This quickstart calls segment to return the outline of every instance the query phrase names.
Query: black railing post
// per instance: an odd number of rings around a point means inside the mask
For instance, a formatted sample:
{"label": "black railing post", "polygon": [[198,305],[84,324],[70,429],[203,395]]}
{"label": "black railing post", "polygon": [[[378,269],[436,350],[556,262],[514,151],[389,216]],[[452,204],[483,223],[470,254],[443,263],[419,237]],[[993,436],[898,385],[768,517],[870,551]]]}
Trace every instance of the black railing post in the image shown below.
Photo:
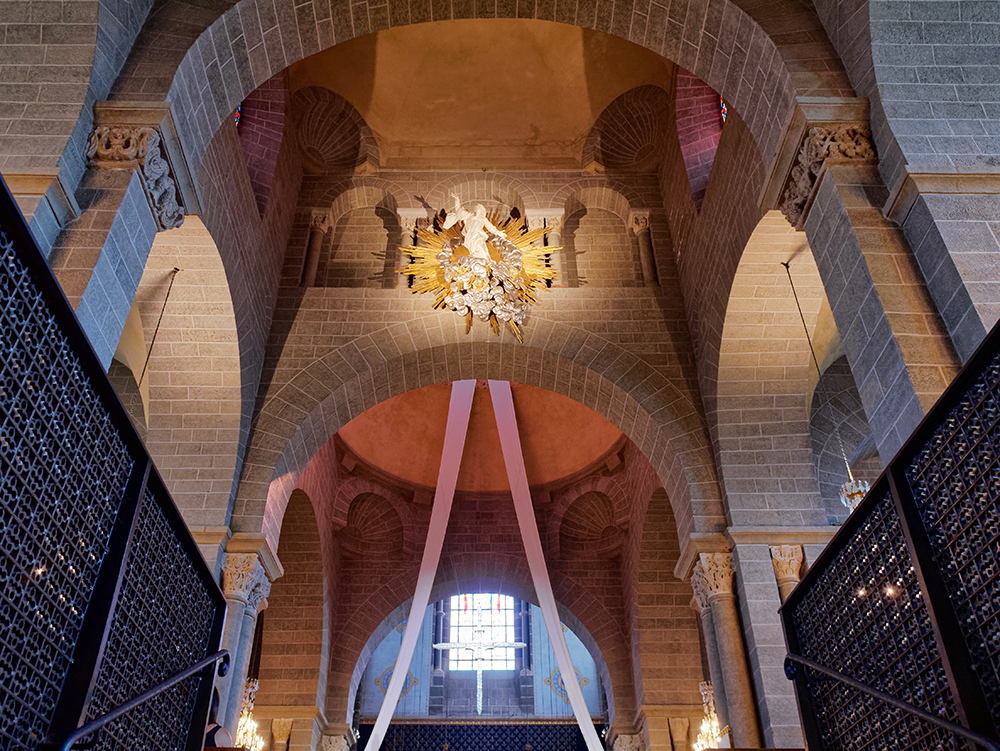
{"label": "black railing post", "polygon": [[87,608],[71,667],[66,676],[49,734],[49,740],[65,737],[76,729],[84,720],[98,674],[119,592],[132,539],[137,512],[143,497],[150,473],[151,463],[145,455],[137,459],[129,478],[92,596]]}
{"label": "black railing post", "polygon": [[910,487],[904,475],[907,463],[897,456],[886,472],[895,506],[923,597],[928,610],[936,641],[959,714],[964,724],[974,732],[994,738],[999,737],[979,678],[972,669],[972,659],[963,635],[963,630],[950,600],[947,588],[932,554],[932,547]]}

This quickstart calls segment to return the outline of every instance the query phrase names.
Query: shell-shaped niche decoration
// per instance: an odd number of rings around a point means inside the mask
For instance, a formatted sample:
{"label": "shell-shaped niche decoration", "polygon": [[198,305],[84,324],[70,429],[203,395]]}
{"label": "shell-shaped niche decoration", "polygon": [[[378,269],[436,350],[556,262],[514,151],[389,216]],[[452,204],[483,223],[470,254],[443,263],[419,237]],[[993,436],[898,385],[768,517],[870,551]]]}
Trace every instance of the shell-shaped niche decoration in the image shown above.
{"label": "shell-shaped niche decoration", "polygon": [[522,338],[521,328],[530,306],[537,302],[536,292],[547,287],[546,282],[555,278],[556,274],[549,261],[550,255],[560,248],[544,247],[545,227],[528,230],[524,218],[502,217],[499,211],[488,212],[480,203],[471,211],[461,206],[456,196],[454,210],[429,229],[417,228],[415,244],[401,247],[402,254],[410,260],[398,272],[415,277],[411,288],[414,293],[435,293],[434,308],[448,308],[465,318],[467,334],[475,317],[487,323],[498,336],[503,326],[508,327],[520,342]]}

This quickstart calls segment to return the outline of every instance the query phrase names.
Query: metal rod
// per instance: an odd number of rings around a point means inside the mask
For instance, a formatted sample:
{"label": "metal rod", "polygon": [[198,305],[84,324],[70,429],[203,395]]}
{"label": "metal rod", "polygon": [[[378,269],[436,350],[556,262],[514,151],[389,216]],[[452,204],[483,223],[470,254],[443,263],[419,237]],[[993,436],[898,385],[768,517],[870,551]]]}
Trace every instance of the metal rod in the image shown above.
{"label": "metal rod", "polygon": [[137,387],[141,385],[143,379],[148,366],[153,348],[162,320],[165,310],[176,276],[180,269],[174,266],[171,273],[171,277],[159,316],[150,344],[144,364],[143,370],[137,383]]}
{"label": "metal rod", "polygon": [[68,751],[74,743],[154,697],[219,660],[223,660],[223,664],[219,666],[220,676],[228,672],[229,660],[229,650],[220,650],[189,667],[103,715],[87,723],[68,736],[58,748],[59,751]]}
{"label": "metal rod", "polygon": [[797,663],[902,710],[922,720],[938,726],[955,735],[960,736],[992,751],[1000,751],[1000,745],[994,740],[944,719],[934,714],[872,687],[847,675],[826,667],[810,659],[788,653],[785,660],[785,675],[792,679],[797,671],[789,663]]}

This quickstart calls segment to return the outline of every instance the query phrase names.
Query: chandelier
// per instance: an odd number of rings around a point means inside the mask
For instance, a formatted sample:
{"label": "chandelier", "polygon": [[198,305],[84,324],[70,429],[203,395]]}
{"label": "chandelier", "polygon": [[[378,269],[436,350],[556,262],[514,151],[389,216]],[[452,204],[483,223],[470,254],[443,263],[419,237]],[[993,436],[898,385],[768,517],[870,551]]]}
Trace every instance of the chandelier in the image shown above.
{"label": "chandelier", "polygon": [[728,748],[728,727],[722,730],[717,716],[714,701],[714,690],[711,682],[701,682],[699,686],[703,699],[704,715],[698,736],[693,746],[693,751],[705,751],[722,747],[723,741]]}
{"label": "chandelier", "polygon": [[235,746],[253,751],[262,751],[265,742],[258,732],[258,724],[253,717],[253,712],[258,682],[255,678],[247,681],[243,697],[241,712],[238,725]]}

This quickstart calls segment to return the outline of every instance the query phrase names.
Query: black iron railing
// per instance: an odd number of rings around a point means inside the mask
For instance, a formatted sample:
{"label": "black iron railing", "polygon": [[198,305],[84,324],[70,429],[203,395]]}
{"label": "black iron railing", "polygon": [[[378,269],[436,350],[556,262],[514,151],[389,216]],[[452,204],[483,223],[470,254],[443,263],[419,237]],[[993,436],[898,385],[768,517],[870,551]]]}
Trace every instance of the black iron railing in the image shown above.
{"label": "black iron railing", "polygon": [[[43,744],[58,744],[89,720],[105,714],[219,650],[226,602],[182,519],[6,187],[0,179],[0,570],[0,749],[33,751]],[[201,750],[215,666],[209,665],[109,723],[90,739],[96,748]]]}
{"label": "black iron railing", "polygon": [[[780,609],[789,653],[786,670],[794,680],[809,749],[988,749],[985,739],[1000,740],[1000,414],[1000,324],[990,334],[800,582]],[[927,720],[926,712],[942,722]]]}

